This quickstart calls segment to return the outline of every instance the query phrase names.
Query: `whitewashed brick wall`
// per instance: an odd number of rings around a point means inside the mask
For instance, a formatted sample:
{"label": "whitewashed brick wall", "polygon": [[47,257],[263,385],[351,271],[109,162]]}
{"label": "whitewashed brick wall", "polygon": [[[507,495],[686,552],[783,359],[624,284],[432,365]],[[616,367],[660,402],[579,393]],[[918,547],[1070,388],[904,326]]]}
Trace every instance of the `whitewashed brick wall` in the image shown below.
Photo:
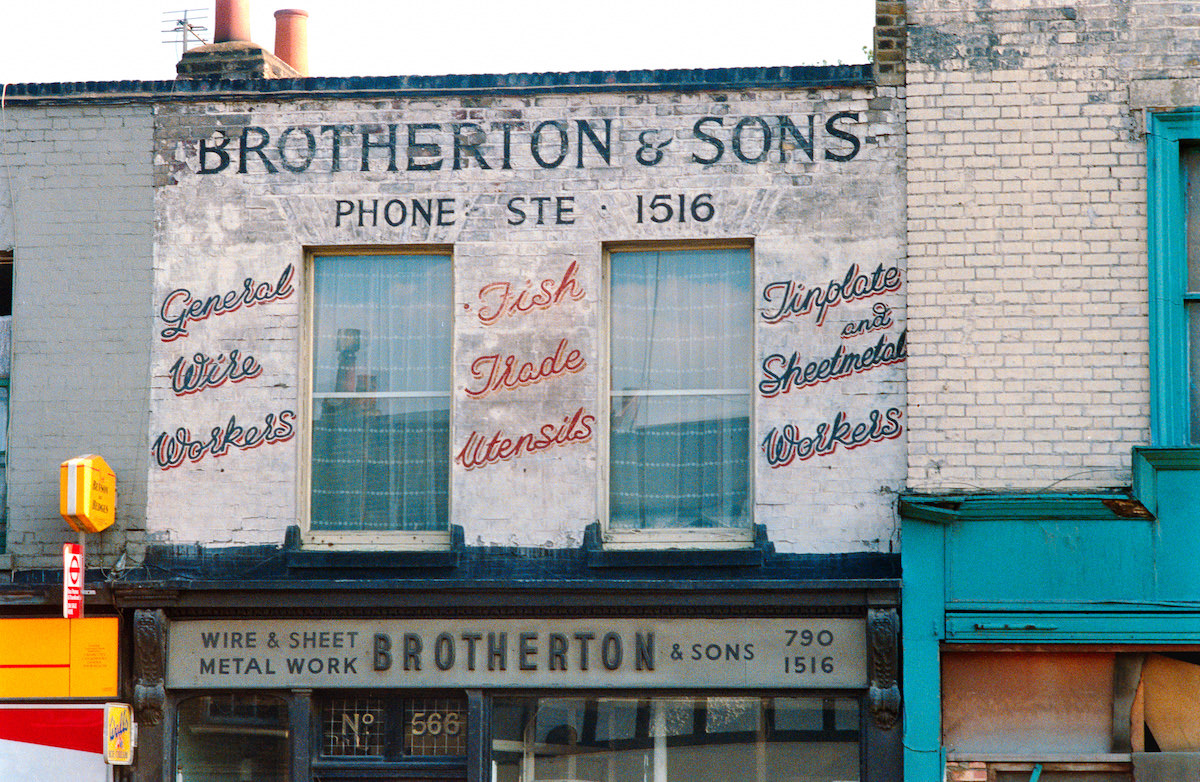
{"label": "whitewashed brick wall", "polygon": [[13,249],[15,268],[8,482],[8,547],[17,568],[52,567],[61,560],[61,544],[78,538],[58,513],[59,463],[80,454],[101,453],[118,476],[118,524],[111,531],[89,537],[89,566],[109,566],[127,550],[135,560],[144,548],[150,348],[152,321],[153,192],[150,148],[154,127],[149,107],[87,106],[9,107],[0,112],[0,249]]}
{"label": "whitewashed brick wall", "polygon": [[916,490],[1072,490],[1129,485],[1131,446],[1147,444],[1149,424],[1145,142],[1129,95],[1134,80],[1190,78],[1200,47],[1193,2],[1094,1],[1056,5],[1027,1],[909,0],[908,7],[908,187],[909,317],[913,335],[909,372],[909,486]]}
{"label": "whitewashed brick wall", "polygon": [[[771,282],[789,279],[813,288],[843,277],[851,264],[904,268],[902,96],[896,89],[835,88],[704,93],[661,92],[526,96],[166,104],[156,115],[155,313],[170,292],[183,287],[203,297],[239,288],[244,277],[274,281],[288,263],[302,270],[308,247],[450,244],[454,250],[456,321],[451,452],[456,453],[472,430],[527,432],[582,406],[605,426],[600,390],[602,247],[608,241],[740,238],[754,241],[756,306],[765,313],[762,291]],[[283,410],[304,411],[307,356],[302,335],[307,321],[305,279],[297,273],[295,294],[279,301],[206,321],[178,342],[153,341],[150,440],[183,427],[202,433],[236,415],[240,424]],[[783,552],[891,551],[896,541],[895,499],[906,474],[902,437],[771,468],[760,450],[752,452],[757,521]],[[296,439],[165,469],[150,464],[147,524],[153,534],[178,542],[231,543],[277,542],[303,515],[302,412]],[[452,523],[463,525],[468,544],[575,546],[599,515],[598,444],[593,441],[466,471],[455,463],[451,477]],[[327,136],[310,171],[269,174],[255,157],[242,175],[235,169],[200,175],[200,142],[251,124],[278,138],[286,127],[400,125],[398,172],[386,172],[386,152],[374,150],[370,172],[360,172],[358,141],[347,147],[343,171],[331,173]],[[874,410],[904,409],[904,366],[901,362],[769,399],[755,394],[755,447],[771,428],[794,422],[806,434],[844,410],[854,424]],[[862,349],[884,332],[840,341],[843,324],[870,315],[873,303],[885,301],[895,319],[887,332],[893,340],[905,328],[904,289],[839,306],[820,330],[805,316],[756,326],[755,384],[764,355],[796,351],[807,361],[829,356],[840,342]],[[588,359],[584,372],[480,401],[465,398],[472,358],[504,347],[547,356],[564,334]],[[577,261],[584,300],[510,323],[486,328],[466,312],[486,283],[556,277]],[[446,227],[335,226],[336,199],[456,198],[458,220]],[[253,353],[265,368],[261,378],[182,397],[172,392],[165,372],[178,357],[198,350],[213,354],[237,347]],[[717,216],[709,222],[637,223],[634,214],[635,195],[712,193]],[[511,196],[574,196],[573,226],[510,226],[504,205]],[[529,156],[529,133],[547,119],[569,122],[572,147],[566,165],[543,169]],[[438,123],[444,164],[438,171],[405,171],[405,128],[411,123]],[[729,135],[739,120],[763,116],[775,131],[772,152],[762,163],[743,163],[732,154]],[[482,153],[494,168],[454,168],[444,129],[456,122],[476,122],[488,131]],[[612,161],[606,166],[587,145],[584,168],[576,167],[575,121],[613,122]],[[806,134],[809,114],[817,116],[813,162],[789,140],[780,163],[778,116],[791,117]],[[712,156],[713,147],[693,136],[693,124],[703,116],[723,117],[724,158],[711,165],[697,164],[691,155]],[[862,141],[857,156],[842,163],[824,155],[848,153],[849,143],[825,131],[824,122],[839,112],[857,112],[858,120],[841,123]],[[659,165],[636,162],[644,131],[669,144]],[[514,121],[512,169],[500,168],[502,138],[493,123]],[[747,134],[747,158],[757,155],[760,137]]]}

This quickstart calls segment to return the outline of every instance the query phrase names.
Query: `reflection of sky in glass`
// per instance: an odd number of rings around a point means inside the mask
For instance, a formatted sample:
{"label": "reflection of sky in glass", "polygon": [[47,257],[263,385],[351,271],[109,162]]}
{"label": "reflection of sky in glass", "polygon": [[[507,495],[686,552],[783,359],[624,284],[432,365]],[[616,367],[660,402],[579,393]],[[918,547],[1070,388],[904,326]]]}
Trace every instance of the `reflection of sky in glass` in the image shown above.
{"label": "reflection of sky in glass", "polygon": [[[1179,150],[1187,178],[1187,292],[1200,294],[1200,145],[1185,145]],[[1187,305],[1189,321],[1188,337],[1189,351],[1189,387],[1191,422],[1190,438],[1192,443],[1200,443],[1200,302],[1192,302]]]}
{"label": "reflection of sky in glass", "polygon": [[1190,370],[1189,379],[1192,417],[1191,434],[1191,443],[1200,443],[1200,303],[1194,303],[1189,306],[1190,327],[1189,332],[1190,358]]}
{"label": "reflection of sky in glass", "polygon": [[[314,371],[314,392],[448,392],[451,382],[451,259],[449,255],[365,255],[359,256],[318,257],[315,262]],[[353,376],[353,387],[345,387],[347,376]],[[339,388],[339,368],[344,379]]]}
{"label": "reflection of sky in glass", "polygon": [[492,711],[492,782],[718,782],[748,777],[763,782],[832,782],[859,778],[858,701],[852,698],[700,697],[593,698],[585,700],[548,698],[496,699]]}
{"label": "reflection of sky in glass", "polygon": [[749,249],[613,252],[610,263],[611,289],[611,387],[615,393],[631,389],[743,389],[748,386],[752,348],[752,267]]}
{"label": "reflection of sky in glass", "polygon": [[707,722],[706,729],[708,733],[737,732],[756,732],[758,728],[758,720],[761,703],[759,699],[731,698],[709,698],[707,702]]}

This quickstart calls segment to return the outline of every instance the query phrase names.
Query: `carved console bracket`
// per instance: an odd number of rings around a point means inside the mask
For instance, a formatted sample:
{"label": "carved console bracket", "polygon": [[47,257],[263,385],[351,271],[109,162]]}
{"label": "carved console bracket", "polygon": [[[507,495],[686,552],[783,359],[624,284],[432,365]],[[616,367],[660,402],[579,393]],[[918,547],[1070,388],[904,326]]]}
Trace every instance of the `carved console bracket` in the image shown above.
{"label": "carved console bracket", "polygon": [[134,706],[139,722],[146,725],[158,725],[162,722],[166,697],[165,690],[165,670],[167,634],[165,613],[160,610],[137,610],[134,619],[135,669]]}
{"label": "carved console bracket", "polygon": [[871,609],[868,615],[868,629],[870,664],[870,684],[868,694],[868,706],[878,728],[889,731],[898,723],[901,711],[901,696],[898,684],[898,654],[899,620],[895,609]]}

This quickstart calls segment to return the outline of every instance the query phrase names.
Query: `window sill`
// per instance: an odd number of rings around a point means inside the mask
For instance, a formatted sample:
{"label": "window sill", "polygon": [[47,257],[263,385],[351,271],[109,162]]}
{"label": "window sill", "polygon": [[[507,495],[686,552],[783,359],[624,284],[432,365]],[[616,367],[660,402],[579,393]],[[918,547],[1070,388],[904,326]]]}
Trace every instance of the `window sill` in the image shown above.
{"label": "window sill", "polygon": [[288,569],[309,569],[328,568],[343,569],[450,568],[458,566],[464,546],[464,533],[461,527],[453,526],[449,532],[420,534],[408,533],[383,534],[373,533],[310,534],[301,541],[298,528],[290,537],[286,559]]}
{"label": "window sill", "polygon": [[692,537],[674,530],[668,535],[644,535],[616,536],[610,540],[604,540],[598,524],[592,524],[586,529],[584,545],[588,568],[617,567],[761,567],[773,550],[762,525],[754,525],[752,541],[739,532],[735,535],[718,536],[708,535]]}

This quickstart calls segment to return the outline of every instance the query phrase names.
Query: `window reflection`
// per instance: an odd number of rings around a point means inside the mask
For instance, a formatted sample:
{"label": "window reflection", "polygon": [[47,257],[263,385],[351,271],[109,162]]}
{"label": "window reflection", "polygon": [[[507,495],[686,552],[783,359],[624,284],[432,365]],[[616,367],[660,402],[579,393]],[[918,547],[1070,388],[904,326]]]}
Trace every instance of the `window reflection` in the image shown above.
{"label": "window reflection", "polygon": [[847,698],[719,698],[533,698],[496,700],[493,710],[493,782],[692,782],[738,780],[753,782],[846,782],[859,779],[858,701]]}
{"label": "window reflection", "polygon": [[183,701],[178,710],[176,765],[176,782],[286,782],[290,779],[288,709],[283,699],[250,693],[201,696]]}

